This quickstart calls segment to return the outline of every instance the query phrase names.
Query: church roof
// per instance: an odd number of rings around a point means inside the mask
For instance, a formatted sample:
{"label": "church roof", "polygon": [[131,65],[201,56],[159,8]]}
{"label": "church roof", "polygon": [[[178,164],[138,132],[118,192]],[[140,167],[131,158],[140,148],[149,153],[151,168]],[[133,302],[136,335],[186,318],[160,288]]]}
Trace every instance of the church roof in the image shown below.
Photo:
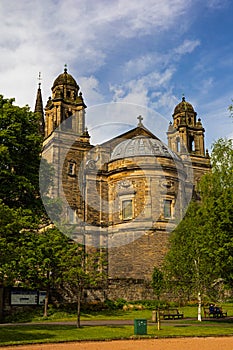
{"label": "church roof", "polygon": [[123,141],[116,146],[111,154],[111,161],[119,159],[139,156],[143,156],[165,157],[175,159],[173,158],[179,159],[179,157],[166,146],[162,141],[157,138],[153,138],[147,137],[143,135],[138,135],[138,136]]}
{"label": "church roof", "polygon": [[58,76],[55,80],[53,84],[52,91],[56,86],[61,85],[68,85],[72,86],[76,88],[78,88],[78,85],[74,78],[68,72],[67,74],[67,69],[65,66],[64,72]]}
{"label": "church roof", "polygon": [[188,111],[193,113],[194,111],[194,109],[191,103],[187,102],[185,99],[185,97],[183,97],[181,102],[176,106],[174,110],[174,114],[178,114],[179,113]]}

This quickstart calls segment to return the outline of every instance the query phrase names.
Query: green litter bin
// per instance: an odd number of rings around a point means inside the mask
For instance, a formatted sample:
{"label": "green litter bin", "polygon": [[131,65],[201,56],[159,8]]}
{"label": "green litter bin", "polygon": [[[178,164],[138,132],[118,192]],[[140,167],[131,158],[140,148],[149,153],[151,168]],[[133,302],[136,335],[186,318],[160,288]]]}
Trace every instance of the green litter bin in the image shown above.
{"label": "green litter bin", "polygon": [[134,322],[134,334],[137,335],[146,335],[147,333],[147,320],[145,319],[135,319]]}

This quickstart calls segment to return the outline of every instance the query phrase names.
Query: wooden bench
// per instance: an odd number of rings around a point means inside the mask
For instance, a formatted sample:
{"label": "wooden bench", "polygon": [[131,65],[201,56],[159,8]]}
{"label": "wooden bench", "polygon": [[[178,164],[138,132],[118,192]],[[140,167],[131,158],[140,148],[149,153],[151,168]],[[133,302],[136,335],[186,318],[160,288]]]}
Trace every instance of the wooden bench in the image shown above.
{"label": "wooden bench", "polygon": [[166,309],[168,310],[163,310],[159,311],[160,318],[165,319],[163,320],[168,320],[173,319],[171,320],[179,319],[183,319],[184,315],[181,313],[180,313],[178,309]]}
{"label": "wooden bench", "polygon": [[211,312],[209,308],[204,308],[204,317],[207,318],[220,318],[227,317],[227,312],[222,310],[222,308],[221,307],[217,307],[217,309],[212,311],[211,309]]}

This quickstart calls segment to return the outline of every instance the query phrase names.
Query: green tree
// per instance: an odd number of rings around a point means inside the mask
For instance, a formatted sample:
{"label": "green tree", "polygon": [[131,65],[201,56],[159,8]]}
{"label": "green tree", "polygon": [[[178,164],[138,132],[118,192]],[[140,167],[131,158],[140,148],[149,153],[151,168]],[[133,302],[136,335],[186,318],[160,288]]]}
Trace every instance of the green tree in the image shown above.
{"label": "green tree", "polygon": [[39,197],[39,172],[40,156],[42,144],[42,137],[39,132],[39,120],[37,115],[29,110],[29,106],[21,107],[13,105],[14,99],[5,99],[0,94],[0,181],[1,185],[0,190],[0,198],[4,203],[10,207],[26,208],[27,209],[31,208],[38,209],[41,205]]}
{"label": "green tree", "polygon": [[68,285],[74,292],[76,298],[77,306],[77,326],[79,329],[81,325],[80,323],[81,303],[83,295],[84,290],[89,287],[93,287],[103,282],[105,275],[102,270],[103,262],[102,255],[98,252],[91,252],[88,255],[85,251],[84,246],[71,242],[69,248],[66,252],[62,257],[60,266],[62,275],[62,280],[63,284]]}
{"label": "green tree", "polygon": [[189,207],[185,217],[173,233],[171,239],[171,247],[165,259],[165,267],[167,279],[170,283],[170,288],[181,298],[185,296],[188,298],[194,294],[202,293],[207,290],[208,290],[214,275],[214,268],[212,265],[211,259],[209,256],[214,248],[209,243],[209,239],[207,233],[204,228],[204,219],[202,214],[201,207],[199,203],[192,202]]}
{"label": "green tree", "polygon": [[164,287],[164,280],[162,271],[156,267],[154,267],[152,275],[152,280],[151,285],[158,300],[160,300],[160,298],[162,291]]}
{"label": "green tree", "polygon": [[14,281],[18,280],[19,276],[18,271],[18,262],[19,258],[18,251],[18,239],[21,234],[21,229],[27,225],[28,219],[26,213],[26,211],[19,208],[15,209],[10,208],[6,205],[0,200],[0,265],[0,319],[2,318],[3,304],[3,287],[14,285]]}
{"label": "green tree", "polygon": [[18,243],[20,254],[20,258],[18,264],[19,278],[22,287],[42,290],[46,292],[44,307],[44,317],[47,317],[48,305],[51,289],[58,287],[61,281],[61,274],[60,265],[62,257],[67,254],[70,244],[69,238],[55,228],[50,229],[38,233],[32,232],[26,232],[21,237]]}
{"label": "green tree", "polygon": [[9,285],[13,285],[15,281],[19,280],[19,259],[21,255],[21,248],[19,242],[28,230],[35,230],[40,220],[41,216],[44,212],[39,193],[39,169],[41,153],[42,137],[39,132],[39,121],[38,116],[30,111],[28,106],[20,107],[14,105],[14,99],[5,99],[0,94],[0,198],[0,245],[1,249],[0,264],[0,288]]}
{"label": "green tree", "polygon": [[212,233],[212,239],[215,249],[212,257],[218,269],[218,277],[223,279],[232,289],[233,285],[233,210],[232,206],[233,198],[233,140],[221,139],[214,144],[212,152],[212,172],[204,176],[200,186],[200,190],[203,204],[202,207],[203,212],[206,218],[205,224],[206,230]]}
{"label": "green tree", "polygon": [[230,285],[233,285],[232,263],[233,259],[233,232],[232,228],[233,174],[233,149],[231,140],[220,139],[214,144],[212,152],[212,171],[203,176],[200,183],[200,190],[201,202],[191,203],[185,217],[173,233],[171,239],[171,248],[167,255],[165,262],[166,275],[170,282],[180,295],[202,295],[204,294],[213,297],[214,287],[218,281],[222,279]]}

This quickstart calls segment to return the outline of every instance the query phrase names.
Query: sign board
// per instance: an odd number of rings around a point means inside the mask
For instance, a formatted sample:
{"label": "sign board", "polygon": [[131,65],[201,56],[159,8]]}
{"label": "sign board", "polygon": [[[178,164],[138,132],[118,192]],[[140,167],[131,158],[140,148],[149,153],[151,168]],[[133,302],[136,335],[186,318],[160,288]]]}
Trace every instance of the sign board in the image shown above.
{"label": "sign board", "polygon": [[11,305],[37,305],[38,303],[38,295],[37,291],[33,291],[17,290],[11,290]]}
{"label": "sign board", "polygon": [[39,291],[39,295],[38,302],[39,305],[43,305],[45,300],[46,295],[46,291]]}

